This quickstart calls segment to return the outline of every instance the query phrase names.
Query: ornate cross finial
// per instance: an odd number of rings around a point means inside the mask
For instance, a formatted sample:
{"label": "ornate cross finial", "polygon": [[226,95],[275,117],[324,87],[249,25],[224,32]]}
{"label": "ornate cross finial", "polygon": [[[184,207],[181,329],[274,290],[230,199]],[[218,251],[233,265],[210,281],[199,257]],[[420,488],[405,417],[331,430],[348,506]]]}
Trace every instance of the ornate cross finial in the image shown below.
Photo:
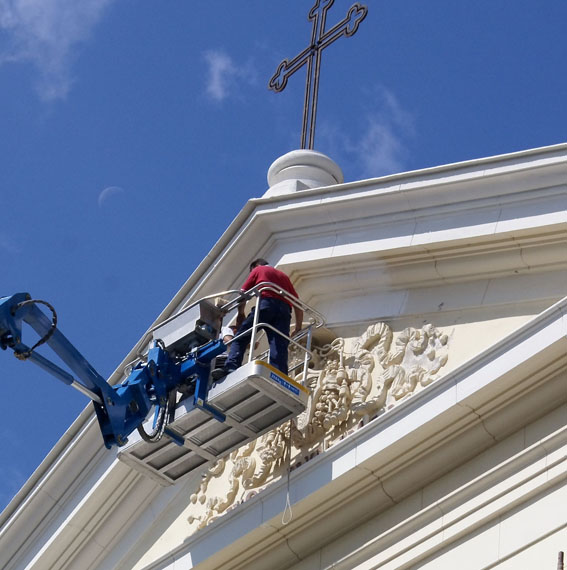
{"label": "ornate cross finial", "polygon": [[345,18],[329,30],[325,31],[327,11],[332,7],[334,0],[316,0],[307,17],[312,23],[311,44],[290,61],[285,59],[280,63],[274,76],[270,79],[269,88],[277,92],[283,91],[290,76],[306,64],[308,65],[304,107],[301,145],[302,149],[313,149],[321,58],[321,51],[342,36],[352,36],[357,31],[360,24],[367,15],[368,8],[357,2],[351,6]]}

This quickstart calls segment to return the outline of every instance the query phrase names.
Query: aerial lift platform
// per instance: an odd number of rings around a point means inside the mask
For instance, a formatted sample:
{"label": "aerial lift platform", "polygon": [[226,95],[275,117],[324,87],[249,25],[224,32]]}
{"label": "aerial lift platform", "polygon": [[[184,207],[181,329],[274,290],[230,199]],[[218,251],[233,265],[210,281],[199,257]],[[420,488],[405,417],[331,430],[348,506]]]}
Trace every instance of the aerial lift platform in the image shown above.
{"label": "aerial lift platform", "polygon": [[[0,349],[11,348],[20,360],[30,360],[63,382],[79,390],[92,400],[106,448],[118,447],[118,458],[163,485],[172,484],[280,425],[306,410],[309,391],[291,376],[304,379],[311,356],[311,344],[314,330],[324,325],[324,319],[318,312],[273,283],[261,283],[249,291],[225,291],[195,301],[149,331],[141,342],[137,358],[127,367],[122,383],[112,386],[103,379],[57,328],[57,315],[49,303],[32,299],[25,293],[0,298]],[[286,337],[303,357],[293,363],[288,376],[269,364],[267,351],[256,353],[263,330],[271,328],[275,334],[281,334],[268,324],[259,322],[257,310],[252,328],[241,335],[250,337],[248,362],[216,384],[210,374],[216,358],[229,348],[219,338],[223,324],[241,303],[259,299],[265,291],[275,292],[303,311],[305,316],[303,329],[293,338]],[[36,348],[45,342],[75,374],[69,373],[37,352]],[[22,342],[22,325],[25,321],[41,337],[31,349]],[[52,321],[37,307],[42,303],[52,311]],[[224,299],[222,303],[213,303],[214,298]]]}
{"label": "aerial lift platform", "polygon": [[163,485],[173,484],[204,464],[214,462],[228,454],[233,450],[255,439],[305,410],[309,393],[307,389],[262,360],[255,360],[245,364],[209,390],[207,403],[226,416],[223,422],[196,405],[189,397],[179,402],[160,442],[148,443],[135,434],[129,443],[118,451],[119,458],[137,470],[143,472]]}

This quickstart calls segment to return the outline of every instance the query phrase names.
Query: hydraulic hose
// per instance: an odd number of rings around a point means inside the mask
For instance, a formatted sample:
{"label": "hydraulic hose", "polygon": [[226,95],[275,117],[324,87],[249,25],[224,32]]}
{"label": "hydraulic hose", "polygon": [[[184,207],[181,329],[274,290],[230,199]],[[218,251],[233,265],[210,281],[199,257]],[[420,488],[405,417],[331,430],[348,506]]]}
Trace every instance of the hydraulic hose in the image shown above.
{"label": "hydraulic hose", "polygon": [[154,428],[149,432],[146,431],[141,423],[137,428],[137,430],[143,440],[150,443],[155,443],[161,440],[165,429],[169,422],[170,413],[172,408],[175,404],[176,391],[172,390],[168,396],[165,405],[159,405],[156,419],[154,423]]}
{"label": "hydraulic hose", "polygon": [[49,303],[42,300],[30,299],[17,304],[12,310],[13,316],[21,308],[30,304],[42,304],[48,307],[52,314],[52,323],[50,328],[44,336],[30,348],[28,350],[20,352],[15,351],[14,354],[19,360],[27,360],[35,349],[49,340],[57,328],[57,315],[53,306]]}

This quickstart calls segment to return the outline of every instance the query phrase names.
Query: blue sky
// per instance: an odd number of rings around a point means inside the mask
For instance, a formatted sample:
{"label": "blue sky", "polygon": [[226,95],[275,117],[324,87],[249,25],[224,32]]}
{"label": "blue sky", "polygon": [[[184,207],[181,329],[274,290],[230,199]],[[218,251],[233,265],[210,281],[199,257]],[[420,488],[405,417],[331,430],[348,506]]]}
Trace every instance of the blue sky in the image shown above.
{"label": "blue sky", "polygon": [[[1,296],[26,291],[55,305],[61,329],[104,377],[110,374],[204,257],[248,199],[265,193],[267,168],[279,156],[299,146],[305,72],[294,74],[283,94],[269,92],[266,84],[283,58],[292,58],[307,45],[311,33],[307,14],[315,0],[258,1],[116,0],[0,0],[0,192],[4,217],[0,229]],[[343,169],[347,181],[554,144],[567,140],[566,0],[366,0],[370,11],[355,37],[341,39],[324,51],[315,148],[331,156]],[[7,352],[0,354],[0,380],[4,401],[0,431],[0,509],[6,504],[89,401],[83,396]],[[328,18],[330,26],[344,17],[353,1],[336,0]]]}

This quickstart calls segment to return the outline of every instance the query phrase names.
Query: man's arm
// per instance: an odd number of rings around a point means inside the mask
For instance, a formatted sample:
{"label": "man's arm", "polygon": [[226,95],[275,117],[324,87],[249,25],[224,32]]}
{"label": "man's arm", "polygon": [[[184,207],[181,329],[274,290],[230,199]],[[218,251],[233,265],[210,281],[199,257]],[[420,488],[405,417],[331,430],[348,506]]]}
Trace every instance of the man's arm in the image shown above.
{"label": "man's arm", "polygon": [[246,316],[245,313],[246,301],[243,301],[237,305],[237,313],[236,322],[235,324],[238,330],[242,324]]}
{"label": "man's arm", "polygon": [[302,328],[303,316],[303,312],[300,308],[296,307],[294,307],[295,319],[295,327],[291,333],[290,337],[292,337],[299,332]]}

